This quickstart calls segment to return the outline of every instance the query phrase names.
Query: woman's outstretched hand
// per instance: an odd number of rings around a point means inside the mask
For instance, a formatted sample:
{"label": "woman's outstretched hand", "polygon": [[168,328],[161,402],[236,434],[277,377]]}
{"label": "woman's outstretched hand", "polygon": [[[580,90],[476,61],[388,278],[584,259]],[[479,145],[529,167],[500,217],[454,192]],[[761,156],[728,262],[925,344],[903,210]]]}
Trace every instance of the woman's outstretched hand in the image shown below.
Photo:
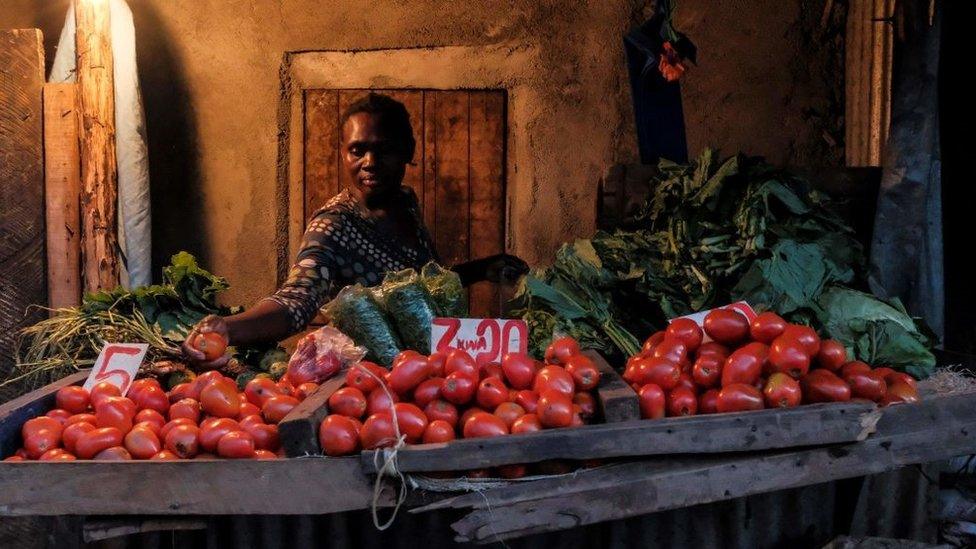
{"label": "woman's outstretched hand", "polygon": [[216,315],[209,315],[196,324],[182,344],[182,350],[185,356],[201,370],[212,370],[222,368],[228,361],[231,356],[224,354],[213,360],[208,361],[203,352],[190,345],[189,342],[193,341],[198,334],[211,333],[215,333],[221,336],[225,341],[229,340],[227,324],[223,317]]}

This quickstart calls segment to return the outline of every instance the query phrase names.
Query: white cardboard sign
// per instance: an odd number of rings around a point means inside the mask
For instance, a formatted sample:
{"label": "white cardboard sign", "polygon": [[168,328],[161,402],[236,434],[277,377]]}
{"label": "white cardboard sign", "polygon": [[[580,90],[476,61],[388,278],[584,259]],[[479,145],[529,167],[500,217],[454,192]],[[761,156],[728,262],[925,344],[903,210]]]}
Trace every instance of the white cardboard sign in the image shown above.
{"label": "white cardboard sign", "polygon": [[499,362],[504,355],[511,352],[527,353],[528,329],[524,320],[516,319],[434,318],[431,328],[431,351],[442,352],[449,348],[457,348],[467,351],[479,365],[491,362]]}
{"label": "white cardboard sign", "polygon": [[136,375],[149,346],[148,344],[127,344],[111,343],[104,346],[100,352],[89,376],[84,385],[85,390],[91,390],[94,385],[103,382],[108,382],[118,387],[122,395],[126,394]]}

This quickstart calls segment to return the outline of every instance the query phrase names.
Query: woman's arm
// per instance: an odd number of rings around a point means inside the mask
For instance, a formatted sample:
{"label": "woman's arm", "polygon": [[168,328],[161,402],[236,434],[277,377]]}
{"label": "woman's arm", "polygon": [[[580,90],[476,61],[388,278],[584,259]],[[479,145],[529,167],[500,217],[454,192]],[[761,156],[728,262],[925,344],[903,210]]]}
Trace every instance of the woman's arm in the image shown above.
{"label": "woman's arm", "polygon": [[187,343],[198,333],[214,332],[220,335],[232,345],[238,345],[281,340],[291,335],[288,308],[268,298],[259,302],[253,307],[241,313],[224,317],[210,315],[201,320],[193,329],[184,341],[182,348],[185,355],[204,369],[218,369],[228,362],[229,356],[224,356],[212,361],[206,361],[204,354]]}
{"label": "woman's arm", "polygon": [[498,254],[493,256],[474,260],[451,267],[451,269],[459,275],[463,286],[468,286],[475,283],[487,280],[496,283],[514,283],[523,275],[529,272],[529,267],[523,260],[515,256],[507,254]]}

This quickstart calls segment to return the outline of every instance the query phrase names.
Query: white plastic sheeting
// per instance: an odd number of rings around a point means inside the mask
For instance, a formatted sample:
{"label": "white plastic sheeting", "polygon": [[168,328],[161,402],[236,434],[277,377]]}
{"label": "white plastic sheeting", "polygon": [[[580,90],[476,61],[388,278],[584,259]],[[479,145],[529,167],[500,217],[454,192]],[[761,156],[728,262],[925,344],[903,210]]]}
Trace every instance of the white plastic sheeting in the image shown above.
{"label": "white plastic sheeting", "polygon": [[[136,60],[135,32],[132,13],[125,0],[110,0],[111,34],[114,64],[116,144],[118,168],[118,238],[123,254],[122,283],[129,288],[151,284],[151,220],[149,174],[145,120],[139,87]],[[76,78],[75,18],[73,4],[68,11],[49,78],[49,82],[73,82]]]}

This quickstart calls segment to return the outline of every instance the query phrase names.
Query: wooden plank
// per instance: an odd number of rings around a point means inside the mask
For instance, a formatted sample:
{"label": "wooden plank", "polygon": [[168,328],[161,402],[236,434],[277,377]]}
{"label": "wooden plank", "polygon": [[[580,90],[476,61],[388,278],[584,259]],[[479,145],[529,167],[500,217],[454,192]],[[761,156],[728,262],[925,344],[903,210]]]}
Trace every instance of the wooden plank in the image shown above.
{"label": "wooden plank", "polygon": [[[410,446],[397,451],[397,469],[402,472],[430,472],[477,469],[516,463],[532,463],[553,459],[575,460],[682,454],[687,455],[744,452],[829,444],[864,440],[874,430],[880,414],[872,403],[831,403],[785,409],[599,424],[486,439],[463,439],[445,443]],[[363,451],[362,464],[366,472],[375,472],[376,454],[381,451]]]}
{"label": "wooden plank", "polygon": [[322,453],[318,438],[318,426],[328,413],[327,401],[334,392],[343,386],[345,379],[343,372],[323,384],[290,412],[278,425],[280,440],[287,456],[296,457],[311,455],[318,455]]}
{"label": "wooden plank", "polygon": [[44,387],[18,397],[0,405],[0,458],[4,458],[13,454],[21,445],[20,431],[23,424],[28,420],[46,413],[54,407],[55,395],[60,388],[67,386],[81,384],[87,379],[90,370],[86,369],[70,375]]}
{"label": "wooden plank", "polygon": [[81,169],[82,252],[84,287],[86,291],[115,288],[119,282],[118,238],[117,229],[117,172],[114,101],[114,63],[111,46],[111,28],[108,2],[80,2],[75,10],[76,26],[77,75],[82,118]]}
{"label": "wooden plank", "polygon": [[[318,515],[370,508],[373,498],[373,481],[359,471],[358,459],[313,457],[275,460],[218,460],[151,462],[144,461],[112,462],[83,461],[54,463],[38,462],[0,463],[0,516],[55,515]],[[391,503],[391,490],[382,490],[379,505],[385,506]]]}
{"label": "wooden plank", "polygon": [[615,423],[640,419],[639,401],[636,393],[604,359],[599,353],[592,351],[583,352],[594,362],[601,374],[600,382],[597,388],[597,401],[600,415],[605,423]]}
{"label": "wooden plank", "polygon": [[587,470],[568,475],[464,495],[418,509],[413,512],[446,508],[470,508],[475,510],[451,526],[459,533],[457,540],[484,543],[684,507],[887,471],[906,465],[934,461],[976,452],[976,395],[969,394],[933,398],[918,405],[901,405],[886,409],[875,435],[862,442],[803,450],[781,451],[743,457],[705,457],[676,460],[648,460]]}
{"label": "wooden plank", "polygon": [[81,219],[79,198],[80,190],[80,165],[77,92],[77,85],[73,83],[53,83],[44,85],[44,127],[45,183],[48,304],[53,309],[79,305],[81,300],[80,227]]}
{"label": "wooden plank", "polygon": [[469,97],[466,91],[444,91],[435,93],[433,120],[435,127],[435,221],[430,226],[441,261],[445,266],[452,266],[469,260],[469,164]]}
{"label": "wooden plank", "polygon": [[[424,130],[421,148],[423,155],[422,169],[424,185],[423,216],[425,225],[428,229],[433,228],[436,220],[436,132],[437,128],[435,123],[436,103],[436,97],[437,91],[423,91],[423,126]],[[437,235],[432,230],[430,234],[436,249],[437,241]]]}
{"label": "wooden plank", "polygon": [[339,191],[339,158],[338,91],[315,89],[305,91],[304,196],[304,221],[303,225],[307,225],[315,211],[320,208]]}
{"label": "wooden plank", "polygon": [[[42,98],[44,59],[41,32],[35,29],[0,31],[0,377],[5,377],[16,362],[13,354],[15,335],[20,329],[43,319],[44,313],[38,310],[28,311],[29,305],[46,304],[44,201]],[[18,388],[12,387],[0,391],[0,399],[9,398]]]}
{"label": "wooden plank", "polygon": [[[504,91],[470,91],[470,98],[470,174],[469,259],[477,259],[504,252],[505,163],[505,145],[506,99]],[[477,318],[495,318],[501,315],[500,293],[497,285],[490,282],[479,282],[470,288],[470,314]]]}
{"label": "wooden plank", "polygon": [[86,521],[82,527],[83,540],[87,543],[136,534],[155,532],[166,532],[196,530],[205,530],[208,526],[207,520],[197,519],[176,519],[158,518],[138,519],[123,519]]}

